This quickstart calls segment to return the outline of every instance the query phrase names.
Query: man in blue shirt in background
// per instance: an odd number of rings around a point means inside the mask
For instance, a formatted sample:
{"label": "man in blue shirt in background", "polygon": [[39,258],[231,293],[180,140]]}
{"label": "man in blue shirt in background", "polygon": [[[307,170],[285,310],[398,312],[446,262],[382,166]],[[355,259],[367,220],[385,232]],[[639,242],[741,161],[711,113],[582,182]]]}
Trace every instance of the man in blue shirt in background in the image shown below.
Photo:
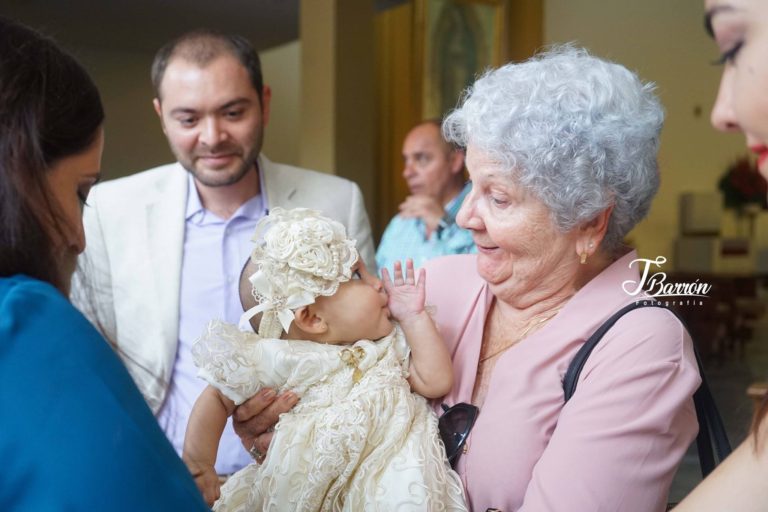
{"label": "man in blue shirt in background", "polygon": [[413,127],[404,140],[402,152],[404,167],[403,174],[411,193],[399,207],[399,212],[390,222],[384,232],[376,254],[376,260],[379,270],[385,267],[391,270],[395,261],[413,258],[415,267],[421,267],[426,260],[445,255],[477,252],[470,232],[456,225],[456,215],[472,185],[464,179],[464,152],[445,141],[441,133],[441,124],[439,120],[427,120]]}

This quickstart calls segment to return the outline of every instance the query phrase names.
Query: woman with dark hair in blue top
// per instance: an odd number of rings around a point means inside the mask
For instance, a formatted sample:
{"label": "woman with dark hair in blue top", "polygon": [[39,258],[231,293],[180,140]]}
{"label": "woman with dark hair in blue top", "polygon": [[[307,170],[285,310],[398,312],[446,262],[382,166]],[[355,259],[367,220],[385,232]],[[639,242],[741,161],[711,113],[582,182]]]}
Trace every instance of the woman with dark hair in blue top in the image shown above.
{"label": "woman with dark hair in blue top", "polygon": [[98,180],[103,142],[104,113],[98,91],[84,69],[52,41],[15,22],[0,17],[0,255],[0,462],[0,510],[133,510],[207,510],[187,470],[162,433],[134,383],[109,344],[67,299],[76,259],[85,246],[81,215],[90,187]]}

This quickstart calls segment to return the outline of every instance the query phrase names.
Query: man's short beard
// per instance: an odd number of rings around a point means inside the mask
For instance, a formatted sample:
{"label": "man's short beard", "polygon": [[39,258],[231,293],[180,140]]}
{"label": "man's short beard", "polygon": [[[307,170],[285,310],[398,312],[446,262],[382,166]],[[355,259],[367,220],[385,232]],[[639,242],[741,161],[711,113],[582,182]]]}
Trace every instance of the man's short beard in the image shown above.
{"label": "man's short beard", "polygon": [[246,175],[254,166],[258,158],[260,152],[258,150],[254,149],[238,170],[224,181],[213,181],[207,178],[194,167],[194,165],[188,164],[179,160],[181,164],[198,182],[207,187],[222,187],[231,185],[236,183],[243,179]]}

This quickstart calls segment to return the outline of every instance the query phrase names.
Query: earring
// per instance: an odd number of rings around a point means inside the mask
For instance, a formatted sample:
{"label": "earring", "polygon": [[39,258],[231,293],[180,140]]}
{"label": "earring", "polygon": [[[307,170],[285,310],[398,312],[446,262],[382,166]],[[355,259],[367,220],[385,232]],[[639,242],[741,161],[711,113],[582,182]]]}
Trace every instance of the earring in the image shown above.
{"label": "earring", "polygon": [[[588,251],[584,251],[580,253],[579,252],[580,260],[580,264],[586,264],[586,263],[588,256]],[[588,249],[592,249],[594,245],[593,241],[590,240],[588,244]]]}

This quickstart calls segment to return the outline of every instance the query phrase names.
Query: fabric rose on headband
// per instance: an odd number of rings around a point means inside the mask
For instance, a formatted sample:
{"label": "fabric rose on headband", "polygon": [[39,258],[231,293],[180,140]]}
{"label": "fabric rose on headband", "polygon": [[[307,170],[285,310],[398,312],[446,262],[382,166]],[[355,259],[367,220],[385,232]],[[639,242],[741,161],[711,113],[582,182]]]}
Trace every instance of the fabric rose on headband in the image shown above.
{"label": "fabric rose on headband", "polygon": [[261,337],[279,338],[283,331],[288,331],[294,317],[293,310],[313,303],[318,295],[330,296],[336,293],[340,284],[351,279],[353,265],[359,260],[354,241],[347,238],[344,226],[339,222],[321,215],[318,211],[302,208],[287,210],[277,207],[258,222],[252,239],[257,244],[250,258],[257,266],[257,271],[249,277],[257,305],[244,313],[241,322],[246,322],[259,313],[263,313],[258,332]]}

